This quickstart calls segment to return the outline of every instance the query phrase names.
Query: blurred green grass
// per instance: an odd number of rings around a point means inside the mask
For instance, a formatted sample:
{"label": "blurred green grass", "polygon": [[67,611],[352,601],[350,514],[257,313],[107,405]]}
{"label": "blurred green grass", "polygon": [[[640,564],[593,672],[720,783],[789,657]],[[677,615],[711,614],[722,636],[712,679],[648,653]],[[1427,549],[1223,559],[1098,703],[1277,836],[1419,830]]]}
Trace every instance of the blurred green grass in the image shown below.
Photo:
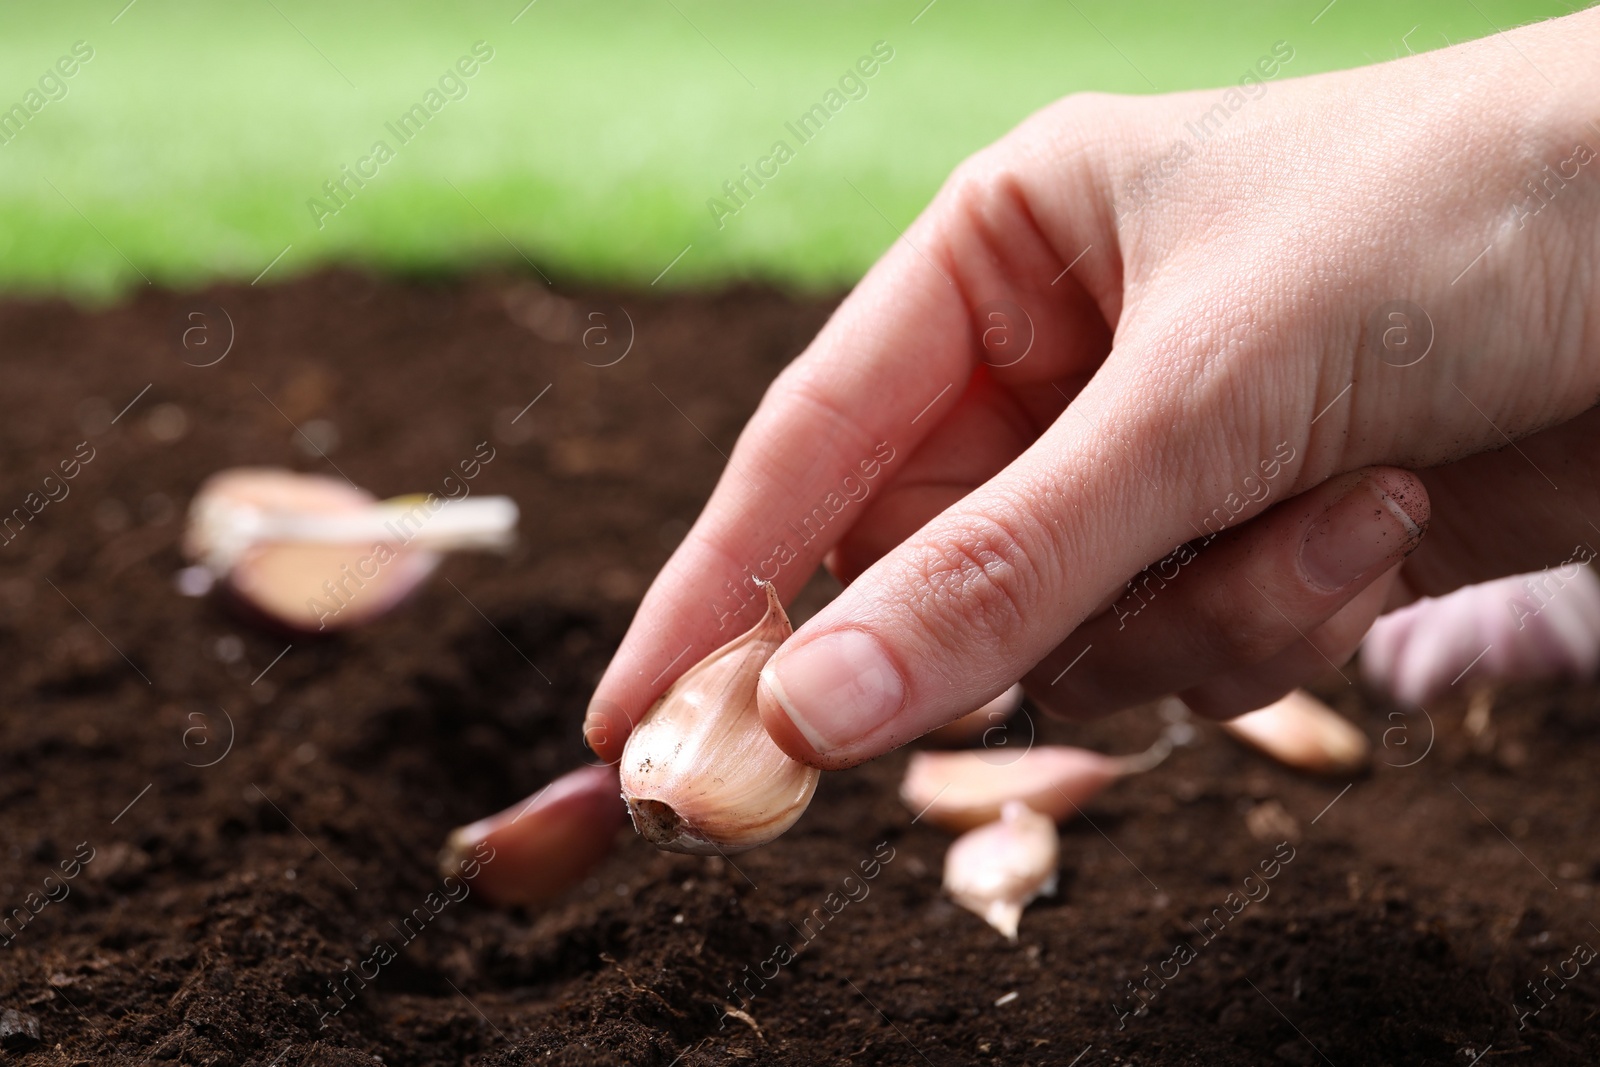
{"label": "blurred green grass", "polygon": [[[312,0],[246,0],[226,5],[188,0],[70,1],[6,6],[0,16],[0,110],[22,100],[42,72],[82,39],[96,54],[0,153],[0,288],[104,299],[134,284],[191,285],[219,277],[252,279],[271,263],[274,280],[333,261],[420,272],[491,263],[568,279],[647,285],[688,247],[659,284],[679,287],[751,277],[807,288],[853,282],[923,206],[955,163],[1052,99],[1083,89],[1144,93],[1230,83],[1281,39],[1296,49],[1286,76],[1363,65],[1570,11],[1560,0],[1251,0],[1227,5],[1171,0],[980,3],[976,0],[814,0],[803,5],[737,4],[724,0],[468,0],[462,3],[331,4]],[[894,47],[894,59],[736,215],[717,228],[706,201],[787,133],[784,129],[880,39]],[[385,129],[481,39],[495,55],[408,145]],[[397,154],[319,230],[306,203],[382,138]]]}

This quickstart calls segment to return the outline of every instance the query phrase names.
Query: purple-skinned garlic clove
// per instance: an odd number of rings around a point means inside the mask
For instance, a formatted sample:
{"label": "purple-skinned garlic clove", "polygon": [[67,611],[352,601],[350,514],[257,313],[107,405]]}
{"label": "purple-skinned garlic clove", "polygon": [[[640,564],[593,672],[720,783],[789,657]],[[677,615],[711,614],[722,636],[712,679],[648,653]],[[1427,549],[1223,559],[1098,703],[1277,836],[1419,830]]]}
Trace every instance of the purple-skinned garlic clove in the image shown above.
{"label": "purple-skinned garlic clove", "polygon": [[977,746],[1004,729],[1006,725],[1019,709],[1024,695],[1022,686],[1019,682],[973,711],[924,735],[922,740],[926,743],[942,747],[955,748]]}
{"label": "purple-skinned garlic clove", "polygon": [[538,907],[550,903],[586,877],[611,852],[617,832],[624,820],[625,808],[618,795],[617,774],[613,767],[584,767],[560,777],[530,797],[498,813],[452,831],[438,857],[441,874],[463,879],[493,904]]}
{"label": "purple-skinned garlic clove", "polygon": [[1378,619],[1362,642],[1360,666],[1364,680],[1400,703],[1423,705],[1465,681],[1492,684],[1564,678],[1590,678],[1600,666],[1600,582],[1587,562],[1577,556],[1558,567],[1464,587],[1439,598],[1425,598]]}

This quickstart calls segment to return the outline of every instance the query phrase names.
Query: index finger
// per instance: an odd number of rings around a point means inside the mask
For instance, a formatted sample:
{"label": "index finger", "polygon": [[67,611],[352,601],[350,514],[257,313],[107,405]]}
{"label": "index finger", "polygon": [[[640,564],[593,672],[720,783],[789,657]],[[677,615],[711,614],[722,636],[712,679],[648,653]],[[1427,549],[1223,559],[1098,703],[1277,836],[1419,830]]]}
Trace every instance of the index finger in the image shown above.
{"label": "index finger", "polygon": [[632,726],[683,671],[749,627],[759,617],[757,579],[772,583],[786,602],[804,585],[824,556],[855,522],[873,480],[888,477],[937,425],[985,354],[973,312],[988,306],[1022,310],[1032,336],[1031,362],[993,371],[1014,380],[1052,380],[1104,356],[1110,335],[1095,303],[1074,277],[1057,286],[1069,264],[1038,227],[1004,161],[974,157],[850,295],[806,351],[779,376],[746,426],[706,508],[649,589],[589,705],[584,739],[602,760],[615,761]]}

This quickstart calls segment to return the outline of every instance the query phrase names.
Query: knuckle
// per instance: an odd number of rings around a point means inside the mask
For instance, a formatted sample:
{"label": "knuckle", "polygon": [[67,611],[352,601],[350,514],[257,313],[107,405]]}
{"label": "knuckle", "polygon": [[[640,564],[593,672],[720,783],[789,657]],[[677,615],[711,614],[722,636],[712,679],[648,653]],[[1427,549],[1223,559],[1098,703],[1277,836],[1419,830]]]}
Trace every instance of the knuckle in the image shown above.
{"label": "knuckle", "polygon": [[1024,539],[1005,522],[992,516],[964,515],[950,535],[924,545],[914,564],[914,576],[922,588],[922,599],[932,617],[957,620],[952,639],[976,629],[999,643],[1020,637],[1033,614],[1041,588],[1040,572]]}
{"label": "knuckle", "polygon": [[993,176],[996,148],[992,145],[971,154],[956,166],[945,183],[944,190],[947,198],[962,202],[984,192]]}
{"label": "knuckle", "polygon": [[947,214],[958,218],[981,219],[994,214],[997,204],[1008,204],[1016,199],[1019,184],[1015,167],[1016,155],[1007,142],[1003,141],[987,147],[968,157],[953,170],[937,199]]}
{"label": "knuckle", "polygon": [[1126,118],[1125,113],[1130,105],[1137,105],[1140,98],[1098,91],[1081,91],[1068,94],[1042,107],[1023,120],[1006,138],[1026,141],[1065,136],[1080,140],[1086,135]]}
{"label": "knuckle", "polygon": [[798,406],[808,409],[815,418],[814,422],[830,440],[847,440],[859,445],[869,439],[867,431],[850,411],[848,403],[839,393],[839,384],[836,378],[822,375],[810,367],[787,380],[782,398],[785,407]]}
{"label": "knuckle", "polygon": [[1061,164],[1091,161],[1095,167],[1117,161],[1136,151],[1144,138],[1142,131],[1167,128],[1163,105],[1150,97],[1091,91],[1069,94],[1035,111],[997,143],[1010,147],[1023,157],[1047,160],[1046,172],[1059,174]]}

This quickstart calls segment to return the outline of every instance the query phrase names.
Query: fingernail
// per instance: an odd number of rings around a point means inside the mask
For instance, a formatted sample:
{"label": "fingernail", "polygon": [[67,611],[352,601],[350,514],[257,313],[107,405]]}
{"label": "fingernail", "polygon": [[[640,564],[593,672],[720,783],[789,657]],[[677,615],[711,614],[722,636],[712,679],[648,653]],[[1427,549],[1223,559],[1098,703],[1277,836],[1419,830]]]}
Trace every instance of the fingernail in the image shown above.
{"label": "fingernail", "polygon": [[783,654],[761,671],[761,683],[792,724],[819,755],[831,753],[871,733],[900,710],[905,698],[905,685],[876,637],[860,630],[841,630],[826,635]]}
{"label": "fingernail", "polygon": [[607,745],[609,731],[605,712],[616,705],[601,706],[598,702],[592,702],[587,709],[582,729],[582,738],[584,745],[597,755],[601,754],[600,750]]}
{"label": "fingernail", "polygon": [[1423,531],[1400,502],[1374,481],[1364,480],[1356,488],[1333,504],[1308,532],[1301,546],[1300,563],[1303,574],[1314,585],[1329,592],[1342,589],[1380,566],[1395,562],[1416,545]]}

